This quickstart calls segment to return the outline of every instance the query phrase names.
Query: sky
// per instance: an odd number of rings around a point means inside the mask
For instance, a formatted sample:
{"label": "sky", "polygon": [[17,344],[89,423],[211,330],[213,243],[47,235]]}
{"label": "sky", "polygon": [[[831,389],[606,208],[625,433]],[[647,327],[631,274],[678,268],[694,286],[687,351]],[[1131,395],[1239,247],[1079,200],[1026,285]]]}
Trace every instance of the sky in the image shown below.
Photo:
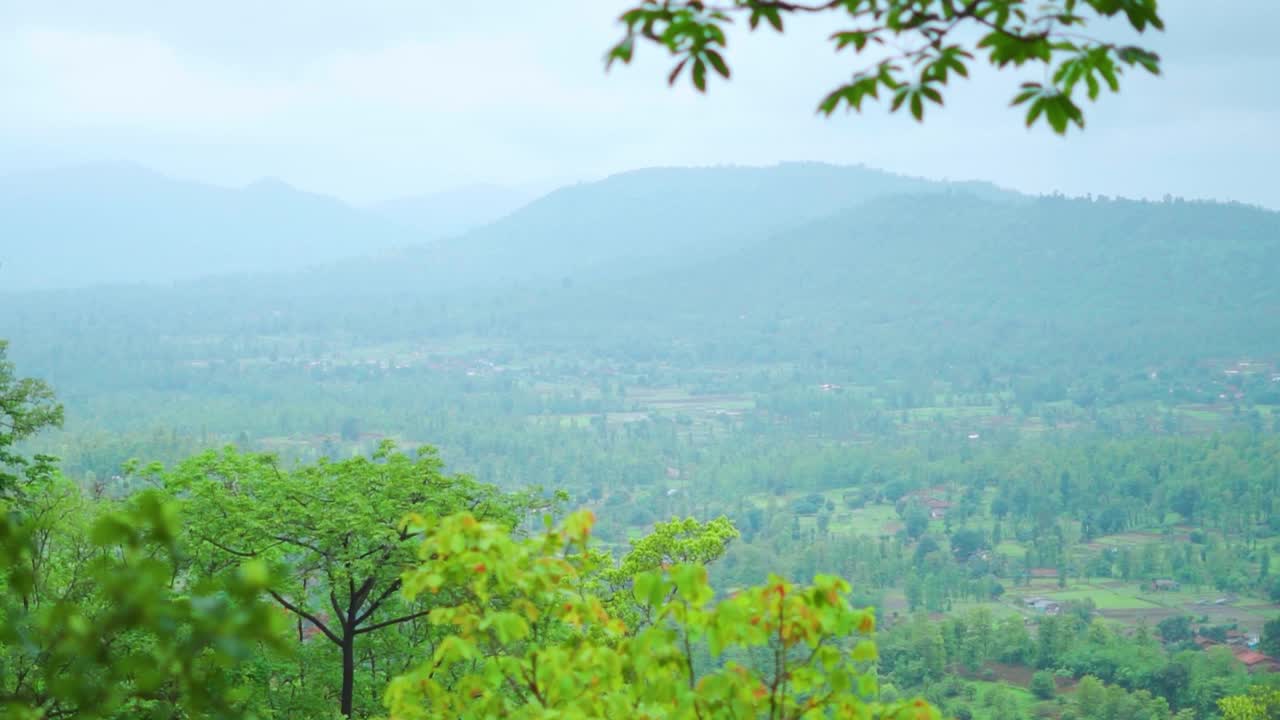
{"label": "sky", "polygon": [[221,0],[216,3],[126,0],[0,0],[0,173],[79,163],[131,162],[181,177],[234,186],[269,177],[360,204],[479,183],[541,188],[650,166],[749,164],[818,160],[871,166],[933,178],[985,180],[1027,192],[1160,197],[1164,195],[1234,200],[1280,209],[1280,81],[1280,46],[1270,34],[1280,22],[1280,4],[1270,0],[1160,0],[1169,30],[1144,40],[1166,58],[1163,78],[1129,75],[1122,92],[1088,108],[1089,129],[1064,139],[1024,125],[1008,103],[1021,77],[984,71],[952,88],[946,107],[922,124],[880,109],[822,119],[813,112],[821,95],[860,66],[853,56],[835,54],[823,38],[835,28],[831,20],[800,22],[783,35],[732,33],[728,52],[735,78],[703,95],[666,85],[667,60],[653,48],[643,48],[635,65],[604,73],[602,54],[619,32],[615,16],[628,5],[620,0],[503,0],[463,3],[428,0]]}

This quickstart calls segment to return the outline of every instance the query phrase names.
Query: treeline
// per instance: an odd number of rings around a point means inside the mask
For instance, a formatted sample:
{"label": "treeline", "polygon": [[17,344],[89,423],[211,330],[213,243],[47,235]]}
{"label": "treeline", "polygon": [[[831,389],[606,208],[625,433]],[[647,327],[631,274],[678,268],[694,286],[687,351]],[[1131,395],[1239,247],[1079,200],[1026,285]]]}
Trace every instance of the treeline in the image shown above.
{"label": "treeline", "polygon": [[974,704],[958,678],[996,680],[992,663],[1037,670],[1029,689],[1043,700],[1058,698],[1057,683],[1075,685],[1072,694],[1059,698],[1061,716],[1090,720],[1113,718],[1214,718],[1224,697],[1247,693],[1250,687],[1261,685],[1280,689],[1280,678],[1273,675],[1250,676],[1226,646],[1203,651],[1166,648],[1157,636],[1142,625],[1126,632],[1090,615],[1089,609],[1082,605],[1062,615],[1038,617],[1030,628],[1026,619],[1014,613],[998,619],[982,607],[936,621],[919,614],[881,635],[881,670],[887,681],[904,690],[920,690],[952,716],[963,717]]}

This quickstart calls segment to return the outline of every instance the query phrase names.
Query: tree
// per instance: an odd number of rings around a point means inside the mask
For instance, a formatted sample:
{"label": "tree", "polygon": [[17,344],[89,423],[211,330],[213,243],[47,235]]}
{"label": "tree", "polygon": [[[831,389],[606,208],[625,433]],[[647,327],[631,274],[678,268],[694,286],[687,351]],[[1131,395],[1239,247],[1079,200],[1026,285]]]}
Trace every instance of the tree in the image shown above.
{"label": "tree", "polygon": [[1026,663],[1033,655],[1035,646],[1020,616],[1009,615],[999,621],[996,628],[995,643],[997,657],[1003,662],[1014,663]]}
{"label": "tree", "polygon": [[1053,668],[1071,642],[1070,631],[1067,618],[1059,616],[1044,616],[1039,618],[1036,640],[1036,666],[1040,668]]}
{"label": "tree", "polygon": [[904,524],[904,528],[909,538],[913,539],[917,539],[927,530],[929,523],[929,511],[918,503],[909,503],[904,509],[902,515]]}
{"label": "tree", "polygon": [[353,709],[357,639],[426,617],[431,603],[406,604],[400,596],[401,574],[418,560],[415,550],[423,530],[405,523],[409,512],[431,519],[464,509],[508,528],[514,527],[526,501],[460,475],[445,475],[435,450],[421,447],[414,457],[398,451],[388,440],[371,458],[357,457],[339,462],[321,461],[285,473],[272,456],[237,453],[234,449],[204,453],[183,463],[165,476],[166,486],[182,500],[192,542],[203,553],[197,559],[200,573],[214,574],[235,558],[260,559],[280,568],[265,593],[297,619],[300,637],[305,627],[312,627],[340,649],[341,681],[339,700],[341,714],[351,716]]}
{"label": "tree", "polygon": [[[198,717],[227,720],[256,717],[240,665],[263,649],[279,649],[276,612],[255,598],[270,579],[263,563],[238,563],[219,580],[192,582],[175,589],[182,554],[175,512],[157,493],[149,491],[68,530],[86,538],[85,555],[51,557],[42,519],[0,506],[0,612],[0,715],[27,720],[64,717],[120,718],[153,717]],[[61,520],[81,517],[62,508]]]}
{"label": "tree", "polygon": [[1097,678],[1089,674],[1080,679],[1075,695],[1076,703],[1080,716],[1084,720],[1096,720],[1102,717],[1103,708],[1106,702],[1106,686]]}
{"label": "tree", "polygon": [[989,708],[988,717],[992,720],[1020,720],[1021,715],[1017,702],[1011,693],[1003,687],[993,685],[984,697],[984,702]]}
{"label": "tree", "polygon": [[1105,534],[1122,532],[1128,524],[1129,520],[1128,514],[1123,508],[1112,505],[1103,510],[1098,517],[1096,524],[1098,530]]}
{"label": "tree", "polygon": [[1222,720],[1272,720],[1280,715],[1280,690],[1272,689],[1261,686],[1252,686],[1248,694],[1227,696],[1217,701],[1218,708],[1222,711]]}
{"label": "tree", "polygon": [[1009,501],[1003,496],[997,496],[991,501],[990,510],[992,516],[998,519],[1002,519],[1009,513]]}
{"label": "tree", "polygon": [[1280,616],[1267,621],[1264,625],[1259,644],[1259,650],[1263,653],[1275,657],[1280,657]]}
{"label": "tree", "polygon": [[927,558],[931,555],[940,551],[940,546],[937,541],[932,535],[926,534],[919,541],[913,554],[914,563],[918,568],[923,566]]}
{"label": "tree", "polygon": [[609,587],[607,594],[609,611],[635,629],[654,619],[633,602],[632,585],[635,577],[642,573],[658,571],[680,564],[696,564],[704,567],[723,556],[729,544],[740,535],[730,521],[723,517],[704,523],[692,518],[656,523],[653,531],[631,544],[631,548],[616,567],[603,569],[599,575]]}
{"label": "tree", "polygon": [[1170,644],[1188,641],[1192,638],[1191,618],[1187,616],[1176,616],[1161,620],[1157,625],[1157,629],[1163,641]]}
{"label": "tree", "polygon": [[1200,490],[1194,486],[1184,486],[1173,495],[1170,505],[1174,511],[1180,514],[1189,522],[1194,522],[1202,502]]}
{"label": "tree", "polygon": [[1045,671],[1038,671],[1032,677],[1029,688],[1032,693],[1038,698],[1042,700],[1047,700],[1052,698],[1055,694],[1056,690],[1054,678],[1052,673]]}
{"label": "tree", "polygon": [[[772,576],[767,583],[717,602],[703,565],[680,564],[634,577],[634,598],[659,620],[633,635],[583,584],[602,559],[589,545],[594,517],[581,511],[547,534],[519,542],[501,527],[464,513],[434,523],[415,517],[412,526],[426,532],[418,554],[429,561],[406,575],[404,590],[410,601],[420,595],[452,598],[431,610],[431,621],[449,629],[449,634],[419,665],[394,680],[385,696],[392,720],[432,718],[639,717],[668,718],[837,716],[936,719],[939,714],[923,700],[877,703],[877,682],[870,669],[876,657],[873,611],[849,606],[847,583],[832,576],[817,576],[812,586],[796,586]],[[741,661],[753,651],[763,651],[770,660],[759,669]],[[697,647],[719,661],[699,672],[696,661]]]}
{"label": "tree", "polygon": [[0,338],[0,499],[19,492],[21,482],[52,476],[56,459],[45,455],[28,458],[18,454],[13,448],[16,444],[33,436],[44,429],[61,426],[64,412],[50,387],[41,380],[16,377],[14,364],[7,359],[8,342]]}
{"label": "tree", "polygon": [[850,80],[829,92],[818,104],[818,113],[830,115],[842,107],[858,112],[867,100],[889,99],[891,112],[907,107],[914,118],[923,120],[926,103],[943,104],[943,91],[952,77],[965,77],[977,54],[997,69],[1043,66],[1045,82],[1023,82],[1011,104],[1025,107],[1028,127],[1042,117],[1056,134],[1064,134],[1072,123],[1083,129],[1085,120],[1079,101],[1082,94],[1095,101],[1104,85],[1113,92],[1119,91],[1119,77],[1127,67],[1159,75],[1160,59],[1154,52],[1132,45],[1099,40],[1085,34],[1090,22],[1101,22],[1109,35],[1124,24],[1137,33],[1164,27],[1155,0],[840,0],[817,0],[811,4],[779,0],[644,0],[620,15],[625,34],[607,52],[606,65],[631,62],[638,44],[647,42],[665,50],[676,62],[667,80],[673,85],[684,71],[697,91],[707,90],[708,69],[728,80],[731,71],[725,56],[727,28],[735,18],[745,18],[751,31],[764,23],[782,33],[786,16],[820,14],[833,17],[840,28],[829,36],[837,51],[879,58],[854,72]]}
{"label": "tree", "polygon": [[985,535],[980,529],[972,528],[965,528],[954,532],[951,536],[950,541],[951,549],[957,560],[963,561],[979,551],[988,547]]}

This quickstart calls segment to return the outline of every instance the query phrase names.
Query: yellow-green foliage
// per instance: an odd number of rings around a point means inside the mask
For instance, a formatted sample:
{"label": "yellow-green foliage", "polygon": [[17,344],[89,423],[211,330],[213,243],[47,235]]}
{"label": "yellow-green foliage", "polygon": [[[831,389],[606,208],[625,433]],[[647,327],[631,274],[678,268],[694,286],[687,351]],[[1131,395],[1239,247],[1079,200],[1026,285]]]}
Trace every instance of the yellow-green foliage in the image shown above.
{"label": "yellow-green foliage", "polygon": [[1222,714],[1223,720],[1270,720],[1280,716],[1280,690],[1269,689],[1255,685],[1251,690],[1249,694],[1224,697],[1217,702]]}
{"label": "yellow-green foliage", "polygon": [[[427,594],[433,598],[430,621],[451,631],[416,667],[392,681],[385,698],[393,719],[458,718],[758,718],[842,717],[847,718],[937,718],[939,713],[922,700],[880,703],[875,675],[874,613],[849,605],[849,585],[838,577],[820,576],[809,586],[797,586],[774,577],[766,584],[717,600],[703,565],[679,563],[636,574],[629,591],[650,622],[637,629],[611,615],[597,579],[608,563],[589,547],[594,518],[588,511],[572,514],[559,528],[530,539],[515,539],[503,528],[462,513],[434,522],[413,518],[426,534],[418,552],[423,564],[404,575],[404,592],[411,601]],[[754,652],[766,662],[740,662],[734,659]],[[702,668],[696,660],[700,651],[711,659]]]}

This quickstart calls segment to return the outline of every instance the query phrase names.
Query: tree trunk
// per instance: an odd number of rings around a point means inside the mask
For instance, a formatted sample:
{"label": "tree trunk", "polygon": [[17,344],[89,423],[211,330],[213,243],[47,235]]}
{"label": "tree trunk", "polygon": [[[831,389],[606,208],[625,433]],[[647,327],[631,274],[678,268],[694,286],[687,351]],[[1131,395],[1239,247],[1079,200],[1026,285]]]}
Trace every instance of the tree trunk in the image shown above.
{"label": "tree trunk", "polygon": [[354,677],[355,664],[354,647],[354,634],[348,629],[343,635],[341,644],[342,652],[342,677],[341,700],[341,712],[344,717],[351,717],[353,711]]}

